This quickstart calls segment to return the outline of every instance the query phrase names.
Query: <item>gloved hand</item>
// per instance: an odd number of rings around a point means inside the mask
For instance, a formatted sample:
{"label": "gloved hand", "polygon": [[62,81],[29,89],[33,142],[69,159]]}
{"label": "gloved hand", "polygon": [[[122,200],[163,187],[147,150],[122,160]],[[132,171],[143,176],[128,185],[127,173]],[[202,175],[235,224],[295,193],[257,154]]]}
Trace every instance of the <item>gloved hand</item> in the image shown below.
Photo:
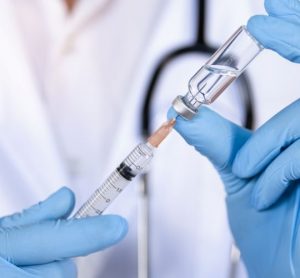
{"label": "gloved hand", "polygon": [[258,177],[255,186],[252,198],[252,202],[255,207],[260,210],[266,209],[272,205],[292,186],[291,191],[299,184],[300,174],[300,124],[298,116],[300,109],[300,101],[298,100],[275,116],[255,132],[238,153],[233,164],[233,170],[235,174],[242,178],[249,178]]}
{"label": "gloved hand", "polygon": [[287,59],[294,62],[300,63],[300,0],[265,0],[265,8],[269,16],[258,15],[253,17],[248,21],[247,28],[252,35],[266,48],[274,50]]}
{"label": "gloved hand", "polygon": [[74,194],[67,188],[62,188],[51,196],[46,200],[20,213],[5,217],[0,219],[0,277],[11,278],[35,278],[39,277],[48,278],[76,277],[77,273],[75,265],[70,258],[78,256],[83,256],[106,248],[116,243],[122,239],[126,233],[127,229],[126,221],[120,217],[116,216],[103,216],[91,217],[83,219],[74,219],[66,220],[74,208]]}
{"label": "gloved hand", "polygon": [[[300,193],[298,187],[294,187],[292,192],[288,192],[274,205],[267,211],[257,211],[252,204],[252,191],[264,181],[264,186],[272,186],[276,179],[282,177],[279,173],[288,173],[286,164],[298,163],[293,159],[282,163],[296,146],[292,145],[291,151],[286,150],[281,153],[281,147],[292,143],[297,137],[294,127],[298,119],[295,115],[295,111],[300,109],[300,102],[296,102],[271,120],[252,137],[250,132],[232,123],[205,107],[201,108],[198,115],[192,120],[187,121],[180,117],[177,117],[175,128],[189,144],[195,147],[197,151],[208,157],[219,173],[224,183],[227,194],[226,200],[229,223],[237,245],[239,248],[250,277],[261,278],[279,278],[300,277],[300,243],[298,234],[299,226],[299,199]],[[176,117],[175,111],[171,108],[167,117],[172,118]],[[267,176],[275,173],[275,177],[268,181]],[[236,172],[243,173],[242,178],[238,176]],[[276,121],[282,123],[274,128]],[[289,121],[282,121],[283,117]],[[264,136],[268,138],[261,141]],[[286,166],[282,169],[278,168],[281,166]],[[272,141],[267,141],[273,136]],[[237,156],[240,149],[241,153]]]}

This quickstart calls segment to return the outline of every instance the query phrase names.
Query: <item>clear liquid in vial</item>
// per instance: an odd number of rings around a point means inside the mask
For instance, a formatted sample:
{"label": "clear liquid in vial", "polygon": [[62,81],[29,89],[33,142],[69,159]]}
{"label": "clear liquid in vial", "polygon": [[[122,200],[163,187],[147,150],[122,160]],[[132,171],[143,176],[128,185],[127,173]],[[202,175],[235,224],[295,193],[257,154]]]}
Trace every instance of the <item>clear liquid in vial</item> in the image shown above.
{"label": "clear liquid in vial", "polygon": [[234,68],[226,66],[218,65],[205,66],[200,69],[191,80],[189,84],[189,93],[185,97],[185,102],[194,109],[198,109],[201,104],[210,104],[238,77],[240,73]]}

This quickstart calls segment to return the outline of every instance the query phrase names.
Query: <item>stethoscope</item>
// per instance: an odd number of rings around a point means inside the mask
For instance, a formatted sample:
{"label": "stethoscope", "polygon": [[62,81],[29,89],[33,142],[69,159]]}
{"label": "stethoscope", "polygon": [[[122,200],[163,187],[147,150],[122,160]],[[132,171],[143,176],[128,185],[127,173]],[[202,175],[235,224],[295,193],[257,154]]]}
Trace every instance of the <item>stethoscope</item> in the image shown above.
{"label": "stethoscope", "polygon": [[[206,55],[212,55],[216,50],[215,48],[210,46],[206,41],[205,31],[206,29],[206,16],[207,0],[197,0],[197,32],[195,42],[190,45],[172,50],[161,58],[154,70],[152,74],[146,90],[141,117],[141,134],[146,138],[151,134],[151,109],[158,83],[164,71],[172,61],[187,54],[192,54],[196,53]],[[148,182],[148,176],[146,173],[141,180],[139,190],[138,217],[138,278],[151,278],[151,265],[149,253],[149,248],[151,239],[149,232],[150,223],[149,218],[149,200],[150,198]],[[254,109],[252,91],[249,80],[246,74],[244,72],[237,81],[241,92],[241,98],[244,114],[242,126],[252,130],[254,122]],[[233,245],[231,257],[231,265],[228,277],[232,278],[236,277],[237,266],[239,262],[239,256],[238,251]]]}

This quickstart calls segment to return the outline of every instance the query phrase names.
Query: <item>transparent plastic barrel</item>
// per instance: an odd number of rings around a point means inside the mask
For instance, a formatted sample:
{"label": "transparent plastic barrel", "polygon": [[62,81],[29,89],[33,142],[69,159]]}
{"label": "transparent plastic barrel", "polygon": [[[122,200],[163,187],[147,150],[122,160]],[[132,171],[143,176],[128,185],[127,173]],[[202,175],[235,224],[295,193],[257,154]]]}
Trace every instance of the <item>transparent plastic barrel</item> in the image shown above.
{"label": "transparent plastic barrel", "polygon": [[151,161],[153,157],[153,153],[155,148],[148,143],[144,144],[140,144],[132,150],[132,151],[122,162],[116,170],[114,170],[101,186],[97,189],[83,206],[77,212],[74,217],[77,218],[99,215],[111,204],[123,190],[131,181],[134,177],[143,172],[144,172],[147,167]]}
{"label": "transparent plastic barrel", "polygon": [[88,200],[79,210],[75,215],[75,218],[80,218],[89,216],[93,216],[102,214],[103,212],[110,204],[122,191],[127,185],[129,181],[119,174],[119,173],[116,169],[103,184],[100,188],[98,188]]}

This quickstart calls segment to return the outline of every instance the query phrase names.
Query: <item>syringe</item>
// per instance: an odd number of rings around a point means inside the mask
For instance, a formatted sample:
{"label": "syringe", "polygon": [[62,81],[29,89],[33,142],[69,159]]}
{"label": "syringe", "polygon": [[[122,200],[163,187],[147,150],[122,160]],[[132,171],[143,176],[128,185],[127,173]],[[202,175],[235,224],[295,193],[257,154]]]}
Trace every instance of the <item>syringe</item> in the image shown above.
{"label": "syringe", "polygon": [[142,143],[136,146],[130,153],[110,175],[104,182],[91,196],[83,205],[74,216],[76,218],[80,218],[90,216],[100,215],[135,177],[144,171],[151,161],[154,155],[154,151],[167,136],[171,131],[175,123],[175,118],[163,124],[160,128],[149,137],[146,143]]}

